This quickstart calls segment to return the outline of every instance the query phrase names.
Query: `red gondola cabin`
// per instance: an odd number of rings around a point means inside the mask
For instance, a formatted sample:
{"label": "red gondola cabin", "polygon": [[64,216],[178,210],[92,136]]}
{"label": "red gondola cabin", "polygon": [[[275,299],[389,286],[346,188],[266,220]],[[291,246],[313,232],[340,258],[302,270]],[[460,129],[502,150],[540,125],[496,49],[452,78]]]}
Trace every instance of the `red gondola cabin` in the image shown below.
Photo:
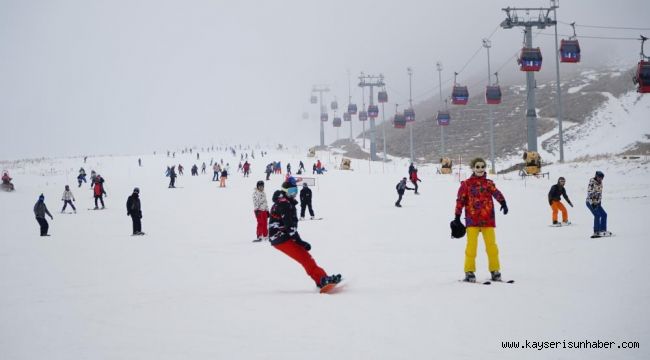
{"label": "red gondola cabin", "polygon": [[650,93],[650,61],[645,61],[641,60],[638,64],[636,75],[634,79],[638,87],[637,90],[640,93]]}
{"label": "red gondola cabin", "polygon": [[368,108],[368,117],[370,117],[372,119],[378,117],[379,111],[379,110],[377,105],[369,105]]}
{"label": "red gondola cabin", "polygon": [[359,121],[367,121],[368,119],[368,113],[365,111],[361,111],[358,113],[358,117]]}
{"label": "red gondola cabin", "polygon": [[560,54],[561,62],[566,63],[580,63],[580,48],[578,40],[569,40],[561,39]]}
{"label": "red gondola cabin", "polygon": [[438,111],[437,117],[437,121],[438,125],[442,126],[446,126],[450,124],[451,117],[450,116],[450,112],[448,111]]}
{"label": "red gondola cabin", "polygon": [[469,95],[467,87],[465,86],[454,85],[452,92],[452,104],[457,105],[465,105],[468,103]]}
{"label": "red gondola cabin", "polygon": [[406,122],[407,124],[406,117],[402,114],[396,114],[394,117],[393,122],[394,128],[396,128],[401,129],[406,127]]}
{"label": "red gondola cabin", "polygon": [[499,85],[495,85],[493,86],[487,86],[486,89],[486,96],[485,94],[487,104],[499,104],[501,103],[502,95],[501,90]]}
{"label": "red gondola cabin", "polygon": [[521,71],[540,71],[542,64],[542,56],[540,48],[522,48],[518,61]]}
{"label": "red gondola cabin", "polygon": [[348,113],[351,115],[356,115],[357,113],[357,105],[355,104],[349,104],[348,107]]}
{"label": "red gondola cabin", "polygon": [[414,109],[410,108],[404,110],[404,115],[407,123],[408,122],[414,122],[415,120],[415,114]]}

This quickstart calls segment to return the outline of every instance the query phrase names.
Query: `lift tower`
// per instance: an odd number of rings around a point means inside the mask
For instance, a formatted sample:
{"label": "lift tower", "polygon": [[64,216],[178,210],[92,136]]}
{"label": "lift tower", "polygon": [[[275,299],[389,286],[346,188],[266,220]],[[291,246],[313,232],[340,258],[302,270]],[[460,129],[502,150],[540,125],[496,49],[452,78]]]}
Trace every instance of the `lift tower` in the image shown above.
{"label": "lift tower", "polygon": [[322,115],[327,113],[327,106],[323,102],[323,93],[331,91],[327,85],[314,85],[312,89],[312,93],[319,93],[319,101],[321,118],[320,123],[320,147],[326,146],[325,145],[324,122],[322,119]]}
{"label": "lift tower", "polygon": [[[383,74],[379,74],[378,76],[370,75],[366,75],[362,72],[359,78],[360,82],[359,82],[358,86],[363,88],[368,87],[370,88],[369,95],[369,106],[374,105],[374,87],[378,87],[381,88],[385,86]],[[375,117],[369,116],[370,124],[370,157],[372,161],[378,160],[376,153],[376,136]]]}
{"label": "lift tower", "polygon": [[[523,27],[525,30],[525,48],[533,48],[532,29],[534,27],[541,29],[555,25],[556,21],[549,16],[554,7],[544,8],[513,8],[509,7],[501,9],[506,13],[506,19],[499,25],[505,29],[510,29],[514,27]],[[537,151],[537,127],[536,122],[537,119],[535,107],[535,83],[534,72],[526,71],[527,87],[527,109],[526,113],[527,125],[527,133],[528,151]],[[530,12],[535,12],[538,17],[530,16]],[[519,17],[518,12],[525,13],[524,17]]]}

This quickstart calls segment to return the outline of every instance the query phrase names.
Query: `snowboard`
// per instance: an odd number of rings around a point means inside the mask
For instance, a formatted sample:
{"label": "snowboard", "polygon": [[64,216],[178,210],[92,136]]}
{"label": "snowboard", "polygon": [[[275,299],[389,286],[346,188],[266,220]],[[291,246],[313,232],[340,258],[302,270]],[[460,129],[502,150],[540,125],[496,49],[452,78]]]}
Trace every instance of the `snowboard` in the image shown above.
{"label": "snowboard", "polygon": [[491,281],[482,281],[484,282],[476,281],[474,282],[466,281],[463,279],[457,281],[468,284],[481,285],[491,285]]}
{"label": "snowboard", "polygon": [[89,208],[86,210],[106,210],[105,206],[104,208],[96,208],[98,209],[93,208]]}
{"label": "snowboard", "polygon": [[611,237],[615,235],[612,233],[607,234],[609,235],[591,235],[590,238],[594,238]]}
{"label": "snowboard", "polygon": [[331,283],[326,285],[319,289],[320,294],[333,294],[342,291],[345,286],[345,284],[342,279],[339,283]]}
{"label": "snowboard", "polygon": [[548,226],[553,227],[564,227],[573,225],[574,224],[570,222],[567,224],[560,223],[556,224],[551,224]]}

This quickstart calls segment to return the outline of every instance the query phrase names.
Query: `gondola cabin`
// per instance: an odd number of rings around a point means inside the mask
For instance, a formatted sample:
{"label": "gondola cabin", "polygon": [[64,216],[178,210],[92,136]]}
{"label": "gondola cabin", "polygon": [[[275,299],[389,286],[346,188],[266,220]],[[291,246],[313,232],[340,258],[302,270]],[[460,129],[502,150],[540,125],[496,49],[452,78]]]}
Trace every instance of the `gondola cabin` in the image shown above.
{"label": "gondola cabin", "polygon": [[442,126],[446,126],[450,124],[451,117],[449,111],[438,111],[437,117],[437,121],[438,125]]}
{"label": "gondola cabin", "polygon": [[388,96],[386,91],[379,91],[378,94],[378,102],[381,103],[387,103],[388,101]]}
{"label": "gondola cabin", "polygon": [[580,48],[578,40],[568,40],[562,39],[560,47],[560,54],[561,62],[566,63],[580,63]]}
{"label": "gondola cabin", "polygon": [[321,114],[320,118],[322,122],[324,122],[328,121],[328,114],[326,113],[321,113]]}
{"label": "gondola cabin", "polygon": [[332,101],[331,104],[331,110],[336,110],[338,109],[338,105],[337,101]]}
{"label": "gondola cabin", "polygon": [[348,110],[347,112],[351,115],[356,115],[357,113],[357,105],[355,104],[349,104],[348,106]]}
{"label": "gondola cabin", "polygon": [[368,117],[372,119],[378,117],[379,111],[379,109],[377,105],[369,105],[368,108]]}
{"label": "gondola cabin", "polygon": [[500,104],[502,99],[502,93],[499,85],[496,85],[492,86],[487,86],[486,89],[486,96],[485,94],[487,104]]}
{"label": "gondola cabin", "polygon": [[518,61],[521,71],[540,71],[542,64],[542,56],[540,48],[522,48]]}
{"label": "gondola cabin", "polygon": [[416,115],[414,109],[410,108],[404,110],[404,115],[407,123],[408,122],[413,122],[415,121],[415,117]]}
{"label": "gondola cabin", "polygon": [[452,104],[457,105],[465,105],[468,103],[469,95],[467,87],[465,86],[454,85],[452,92]]}
{"label": "gondola cabin", "polygon": [[310,97],[310,103],[312,104],[316,104],[318,100],[316,96],[315,97],[314,95]]}
{"label": "gondola cabin", "polygon": [[634,78],[635,82],[638,86],[637,91],[640,93],[650,93],[650,61],[639,61],[636,74]]}
{"label": "gondola cabin", "polygon": [[359,121],[367,121],[368,119],[368,113],[365,111],[361,111],[358,113],[358,117]]}
{"label": "gondola cabin", "polygon": [[351,115],[349,113],[345,112],[343,115],[343,120],[346,121],[351,121]]}
{"label": "gondola cabin", "polygon": [[406,127],[406,123],[407,123],[405,116],[402,114],[396,114],[394,117],[393,122],[394,128],[401,129]]}
{"label": "gondola cabin", "polygon": [[333,120],[333,127],[341,127],[342,122],[340,117],[334,117]]}

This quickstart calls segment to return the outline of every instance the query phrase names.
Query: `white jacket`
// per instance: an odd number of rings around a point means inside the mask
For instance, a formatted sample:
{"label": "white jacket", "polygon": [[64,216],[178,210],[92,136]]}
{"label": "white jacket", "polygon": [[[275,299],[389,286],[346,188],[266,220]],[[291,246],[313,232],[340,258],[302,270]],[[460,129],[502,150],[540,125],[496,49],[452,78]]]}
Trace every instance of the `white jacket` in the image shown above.
{"label": "white jacket", "polygon": [[253,197],[254,210],[258,210],[267,211],[269,210],[267,202],[266,195],[264,191],[260,191],[256,189],[253,193],[252,197]]}
{"label": "white jacket", "polygon": [[75,200],[73,195],[71,191],[69,190],[63,192],[62,199],[64,201],[68,201]]}

